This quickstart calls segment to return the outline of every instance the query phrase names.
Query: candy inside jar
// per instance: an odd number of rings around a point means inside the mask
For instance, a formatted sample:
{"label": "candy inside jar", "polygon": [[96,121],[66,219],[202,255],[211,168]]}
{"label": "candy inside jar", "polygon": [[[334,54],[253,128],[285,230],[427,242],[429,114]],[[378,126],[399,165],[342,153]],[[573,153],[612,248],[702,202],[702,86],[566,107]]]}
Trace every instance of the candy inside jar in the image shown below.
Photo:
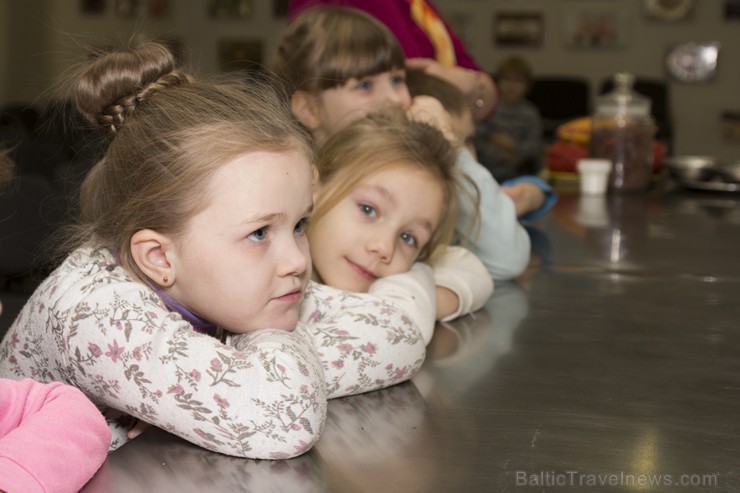
{"label": "candy inside jar", "polygon": [[609,189],[616,191],[634,191],[647,189],[651,180],[655,125],[650,115],[650,100],[632,91],[634,75],[622,72],[614,75],[615,91],[596,99],[596,110],[592,122],[590,145],[590,157],[595,158],[609,159],[613,164],[609,180]]}

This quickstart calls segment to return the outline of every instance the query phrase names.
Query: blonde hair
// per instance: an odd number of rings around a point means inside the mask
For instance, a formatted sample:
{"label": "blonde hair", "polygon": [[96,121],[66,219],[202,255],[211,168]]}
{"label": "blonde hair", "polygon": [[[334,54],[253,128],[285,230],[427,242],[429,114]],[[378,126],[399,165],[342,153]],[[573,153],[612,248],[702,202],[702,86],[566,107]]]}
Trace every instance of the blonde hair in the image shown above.
{"label": "blonde hair", "polygon": [[313,94],[342,85],[351,78],[360,78],[405,67],[405,55],[395,36],[385,25],[370,15],[356,9],[330,6],[319,6],[304,10],[290,23],[282,35],[273,65],[273,72],[285,82],[289,95],[300,89]]}
{"label": "blonde hair", "polygon": [[80,224],[71,232],[66,244],[67,250],[90,240],[117,251],[122,265],[146,283],[146,279],[131,257],[130,239],[137,230],[148,229],[175,236],[184,232],[189,219],[205,208],[208,202],[207,185],[217,170],[235,158],[248,152],[298,150],[314,160],[312,145],[307,133],[293,119],[285,96],[263,75],[226,81],[196,81],[193,76],[177,70],[172,53],[165,46],[155,43],[146,43],[137,47],[105,53],[85,66],[76,84],[76,100],[78,108],[87,121],[109,132],[111,139],[103,158],[94,166],[82,185],[80,196]]}
{"label": "blonde hair", "polygon": [[327,213],[368,177],[384,169],[399,166],[412,166],[430,173],[439,183],[443,191],[444,199],[443,217],[427,244],[421,250],[417,261],[427,260],[452,240],[458,208],[458,192],[460,172],[456,165],[456,151],[439,130],[427,124],[409,119],[400,110],[369,116],[353,123],[331,136],[320,149],[317,164],[320,192],[315,200],[313,216],[307,232],[310,240],[312,228]]}

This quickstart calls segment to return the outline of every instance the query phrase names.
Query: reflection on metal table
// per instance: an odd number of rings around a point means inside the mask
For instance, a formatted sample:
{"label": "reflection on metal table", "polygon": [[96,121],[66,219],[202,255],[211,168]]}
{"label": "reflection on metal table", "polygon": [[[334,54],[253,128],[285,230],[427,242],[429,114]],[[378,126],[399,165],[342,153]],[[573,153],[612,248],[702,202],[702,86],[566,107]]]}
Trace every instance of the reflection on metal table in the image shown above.
{"label": "reflection on metal table", "polygon": [[564,194],[551,213],[528,226],[534,244],[531,266],[518,282],[497,283],[494,295],[481,312],[438,327],[423,368],[410,382],[372,393],[330,401],[328,418],[321,440],[310,453],[288,461],[253,461],[214,454],[153,428],[114,453],[83,492],[102,492],[289,491],[293,492],[674,491],[740,491],[740,196],[670,190],[638,195],[591,197]]}

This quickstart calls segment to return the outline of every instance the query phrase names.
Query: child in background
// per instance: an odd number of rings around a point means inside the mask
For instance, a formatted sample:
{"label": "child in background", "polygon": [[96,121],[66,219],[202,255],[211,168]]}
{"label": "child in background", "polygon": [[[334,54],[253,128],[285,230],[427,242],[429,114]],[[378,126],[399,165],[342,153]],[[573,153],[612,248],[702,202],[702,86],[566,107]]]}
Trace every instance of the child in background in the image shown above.
{"label": "child in background", "polygon": [[[440,78],[420,70],[407,70],[407,83],[412,97],[431,96],[440,102],[449,115],[450,124],[458,142],[463,142],[470,154],[475,157],[477,149],[474,136],[476,131],[472,118],[463,95],[455,86]],[[530,175],[523,175],[504,181],[501,185],[501,190],[513,200],[520,220],[531,220],[541,216],[551,209],[557,200],[557,194],[553,188],[540,178]],[[481,198],[485,203],[487,199],[493,199],[497,195],[489,194]],[[499,206],[498,204],[491,203],[481,205],[486,208]],[[479,167],[472,167],[477,171]],[[490,183],[490,179],[483,183]],[[523,214],[522,211],[531,211]]]}
{"label": "child in background", "polygon": [[496,71],[496,79],[499,87],[500,101],[496,112],[488,119],[476,125],[475,144],[479,160],[500,182],[524,175],[534,175],[541,171],[543,150],[541,117],[536,107],[525,98],[532,82],[531,69],[524,59],[512,55],[501,62]]}
{"label": "child in background", "polygon": [[[346,293],[309,282],[311,267],[305,227],[312,208],[313,148],[303,129],[294,121],[284,97],[267,81],[201,82],[176,68],[170,50],[154,42],[104,54],[86,63],[75,87],[77,106],[88,121],[111,133],[107,152],[86,177],[80,196],[81,222],[67,241],[69,253],[58,268],[36,289],[0,345],[0,376],[66,382],[79,388],[103,410],[113,431],[112,450],[124,444],[134,419],[147,422],[210,450],[239,457],[275,459],[292,457],[307,451],[318,439],[326,414],[326,397],[372,390],[408,379],[423,362],[425,348],[422,330],[433,330],[433,282],[430,269],[418,263],[407,273],[379,280],[367,294]],[[431,317],[408,316],[405,304],[426,303]]]}
{"label": "child in background", "polygon": [[288,10],[289,20],[305,9],[318,6],[337,6],[357,9],[368,13],[388,27],[398,41],[406,57],[406,68],[421,69],[451,82],[465,94],[468,105],[476,121],[484,119],[494,111],[498,99],[496,86],[492,78],[475,61],[460,39],[430,0],[290,0]]}
{"label": "child in background", "polygon": [[[83,487],[105,461],[111,438],[111,434],[104,418],[92,402],[77,388],[57,382],[43,384],[28,378],[18,381],[0,378],[0,492],[30,492],[34,491],[77,492]],[[14,166],[7,153],[0,150],[0,190],[12,179]]]}
{"label": "child in background", "polygon": [[345,290],[366,292],[376,279],[406,271],[417,261],[432,261],[437,287],[437,319],[449,320],[479,309],[489,299],[494,286],[480,261],[465,248],[448,246],[453,234],[458,205],[458,194],[465,195],[461,174],[455,166],[456,152],[439,130],[425,123],[409,119],[403,113],[389,112],[383,115],[377,114],[358,120],[333,134],[320,149],[317,165],[319,177],[315,195],[315,208],[308,234],[316,280]]}
{"label": "child in background", "polygon": [[[348,125],[374,112],[410,110],[411,102],[405,83],[404,56],[394,37],[384,26],[368,15],[355,10],[328,7],[308,10],[291,24],[281,43],[276,61],[275,71],[288,85],[293,112],[320,144]],[[472,258],[467,262],[459,261],[463,251],[451,252],[448,261],[438,259],[437,277],[441,277],[443,270],[450,275],[457,265],[459,277],[470,278],[486,274],[485,268],[479,260]],[[447,280],[437,288],[438,318],[446,318],[468,313],[472,306],[464,300],[456,299]],[[422,113],[427,110],[418,102],[413,112]],[[475,188],[472,184],[464,194],[474,196]],[[484,292],[490,293],[492,286],[486,282]],[[315,249],[311,255],[322,254]],[[324,280],[332,286],[334,281]]]}
{"label": "child in background", "polygon": [[[286,82],[294,114],[321,144],[334,132],[353,121],[375,112],[380,112],[389,107],[411,108],[412,103],[405,80],[405,58],[399,43],[388,28],[371,16],[358,10],[338,7],[313,7],[303,11],[291,21],[282,37],[274,63],[274,72]],[[467,245],[483,262],[493,280],[505,280],[514,278],[523,272],[529,262],[530,244],[527,233],[517,220],[514,204],[498,185],[487,170],[465,149],[458,153],[457,166],[470,177],[480,191],[480,196],[497,207],[481,206],[479,235]],[[456,223],[456,234],[461,239],[475,229],[478,205],[463,199]],[[469,188],[469,195],[476,195],[475,191]]]}

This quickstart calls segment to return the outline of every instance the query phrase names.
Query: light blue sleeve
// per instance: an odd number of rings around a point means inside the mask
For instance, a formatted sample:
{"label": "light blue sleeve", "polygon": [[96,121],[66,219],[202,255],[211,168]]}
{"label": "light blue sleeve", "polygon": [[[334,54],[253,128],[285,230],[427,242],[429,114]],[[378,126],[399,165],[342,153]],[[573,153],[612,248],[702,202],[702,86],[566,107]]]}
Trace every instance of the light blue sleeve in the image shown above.
{"label": "light blue sleeve", "polygon": [[551,186],[539,177],[530,175],[523,175],[506,181],[501,184],[504,186],[510,186],[520,182],[526,182],[533,183],[541,189],[545,195],[545,201],[538,209],[528,212],[520,216],[519,219],[523,221],[533,220],[540,217],[549,211],[553,207],[557,200],[557,193]]}
{"label": "light blue sleeve", "polygon": [[[461,242],[480,258],[494,281],[512,279],[520,275],[526,268],[529,262],[531,245],[528,233],[517,219],[514,204],[510,197],[504,193],[499,185],[487,169],[477,161],[467,149],[463,148],[458,154],[457,165],[477,186],[480,196],[480,222],[475,230],[476,207],[465,196],[461,197],[456,226],[457,238],[466,238],[471,229],[473,234],[468,243]],[[471,190],[471,184],[465,184]]]}

